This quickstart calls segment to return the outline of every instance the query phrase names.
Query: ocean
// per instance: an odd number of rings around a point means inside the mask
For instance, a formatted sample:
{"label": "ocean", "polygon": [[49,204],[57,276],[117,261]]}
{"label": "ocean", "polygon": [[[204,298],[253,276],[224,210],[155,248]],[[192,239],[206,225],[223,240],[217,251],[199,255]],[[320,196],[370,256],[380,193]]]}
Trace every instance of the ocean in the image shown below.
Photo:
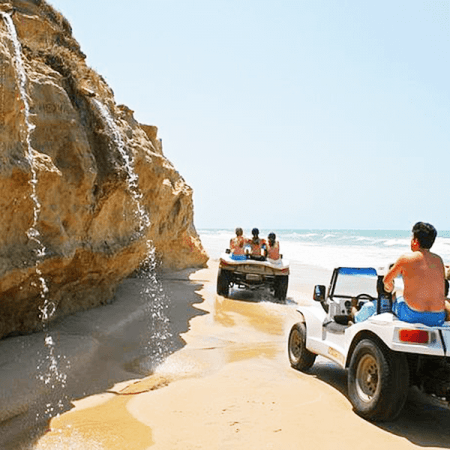
{"label": "ocean", "polygon": [[[296,229],[271,230],[260,229],[260,237],[266,238],[269,232],[275,232],[284,258],[294,265],[305,265],[328,270],[341,266],[372,267],[380,267],[394,262],[400,255],[410,251],[411,232],[399,230],[299,230]],[[234,235],[234,229],[199,229],[198,232],[203,244],[211,259],[218,259],[220,255],[229,245],[229,241]],[[445,264],[450,264],[450,231],[439,232],[432,251],[441,256]],[[244,230],[244,236],[251,237],[251,230]]]}

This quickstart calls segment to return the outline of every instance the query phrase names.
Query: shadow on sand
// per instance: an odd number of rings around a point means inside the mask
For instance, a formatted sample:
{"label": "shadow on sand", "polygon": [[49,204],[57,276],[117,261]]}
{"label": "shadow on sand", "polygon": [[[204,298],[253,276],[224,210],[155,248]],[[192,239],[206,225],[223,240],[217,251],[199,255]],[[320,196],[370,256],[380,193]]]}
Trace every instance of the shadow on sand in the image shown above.
{"label": "shadow on sand", "polygon": [[[411,389],[406,403],[397,420],[393,422],[375,423],[373,424],[384,430],[408,440],[415,445],[426,447],[433,447],[450,448],[450,410],[444,408],[436,405],[431,400],[414,389]],[[315,364],[308,373],[333,387],[341,393],[348,399],[347,378],[347,371],[343,369],[331,362],[320,359]]]}
{"label": "shadow on sand", "polygon": [[[120,382],[142,378],[151,374],[155,367],[162,359],[186,345],[180,335],[188,331],[190,318],[206,313],[192,306],[202,300],[196,292],[202,285],[188,280],[190,270],[181,272],[164,274],[159,277],[157,283],[147,279],[129,278],[120,285],[112,302],[108,305],[72,315],[52,323],[48,333],[52,336],[59,372],[64,375],[65,384],[42,381],[44,364],[48,356],[43,333],[5,339],[0,342],[0,448],[4,450],[32,449],[35,441],[48,429],[49,415],[61,414],[73,408],[72,400],[104,392]],[[157,310],[148,304],[155,301],[160,305]]]}

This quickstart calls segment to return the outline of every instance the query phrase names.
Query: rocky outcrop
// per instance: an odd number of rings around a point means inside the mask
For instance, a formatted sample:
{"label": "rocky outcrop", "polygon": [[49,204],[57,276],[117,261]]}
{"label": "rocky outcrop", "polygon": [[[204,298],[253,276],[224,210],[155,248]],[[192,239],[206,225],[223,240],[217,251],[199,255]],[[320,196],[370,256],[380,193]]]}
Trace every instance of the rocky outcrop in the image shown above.
{"label": "rocky outcrop", "polygon": [[[137,269],[145,259],[151,246],[162,267],[176,269],[206,265],[207,257],[194,227],[192,190],[163,154],[156,127],[139,125],[128,107],[115,104],[113,93],[102,77],[86,65],[85,57],[73,36],[68,21],[42,0],[17,0],[0,4],[0,153],[0,337],[16,332],[29,332],[39,327],[42,304],[49,301],[57,308],[54,317],[101,304],[110,300],[118,283]],[[4,14],[11,16],[17,32],[26,78],[24,85],[25,99],[21,93],[14,43]],[[130,179],[130,173],[138,176],[134,186]]]}

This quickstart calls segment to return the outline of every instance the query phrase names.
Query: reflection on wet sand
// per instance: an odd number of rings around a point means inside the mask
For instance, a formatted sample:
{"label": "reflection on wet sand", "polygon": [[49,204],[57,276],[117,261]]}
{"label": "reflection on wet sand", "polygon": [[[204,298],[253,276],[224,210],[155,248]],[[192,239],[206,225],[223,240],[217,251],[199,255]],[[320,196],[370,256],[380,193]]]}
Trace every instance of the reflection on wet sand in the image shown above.
{"label": "reflection on wet sand", "polygon": [[266,343],[261,343],[245,344],[230,346],[225,349],[226,357],[226,362],[236,362],[254,358],[262,357],[270,359],[274,359],[280,352],[280,343],[272,343],[268,342]]}
{"label": "reflection on wet sand", "polygon": [[232,298],[226,298],[216,295],[214,304],[213,317],[217,323],[227,327],[242,325],[251,325],[255,330],[272,335],[284,335],[285,327],[285,317],[284,310],[286,306],[268,302],[260,302],[261,298],[255,293],[251,293],[244,291],[235,291],[229,296]]}
{"label": "reflection on wet sand", "polygon": [[[241,361],[247,359],[262,357],[274,360],[283,351],[285,344],[285,337],[289,321],[287,321],[291,308],[283,304],[276,303],[273,298],[267,291],[259,290],[253,292],[235,289],[230,292],[229,299],[215,294],[213,307],[211,312],[214,324],[233,329],[233,338],[244,342],[231,342],[224,347],[225,359],[226,363]],[[241,330],[238,337],[234,334],[236,330]],[[268,336],[262,336],[262,332]]]}

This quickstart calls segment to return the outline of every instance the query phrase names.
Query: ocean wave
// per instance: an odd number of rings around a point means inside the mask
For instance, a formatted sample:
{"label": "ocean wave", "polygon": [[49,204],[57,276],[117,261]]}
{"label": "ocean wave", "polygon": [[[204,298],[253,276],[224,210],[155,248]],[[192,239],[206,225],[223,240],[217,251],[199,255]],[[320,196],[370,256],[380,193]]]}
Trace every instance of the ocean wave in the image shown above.
{"label": "ocean wave", "polygon": [[371,241],[371,242],[375,241],[379,241],[379,238],[378,240],[373,238],[361,236],[356,236],[353,238],[357,241]]}
{"label": "ocean wave", "polygon": [[203,235],[205,236],[217,238],[230,237],[234,236],[234,230],[220,229],[198,229],[197,231],[199,235]]}
{"label": "ocean wave", "polygon": [[397,246],[395,245],[404,246],[408,246],[410,241],[411,240],[405,239],[400,238],[398,239],[389,239],[384,241],[384,245],[387,246]]}
{"label": "ocean wave", "polygon": [[284,233],[282,231],[277,234],[280,239],[307,239],[314,238],[320,234],[317,233],[300,233],[296,232]]}

